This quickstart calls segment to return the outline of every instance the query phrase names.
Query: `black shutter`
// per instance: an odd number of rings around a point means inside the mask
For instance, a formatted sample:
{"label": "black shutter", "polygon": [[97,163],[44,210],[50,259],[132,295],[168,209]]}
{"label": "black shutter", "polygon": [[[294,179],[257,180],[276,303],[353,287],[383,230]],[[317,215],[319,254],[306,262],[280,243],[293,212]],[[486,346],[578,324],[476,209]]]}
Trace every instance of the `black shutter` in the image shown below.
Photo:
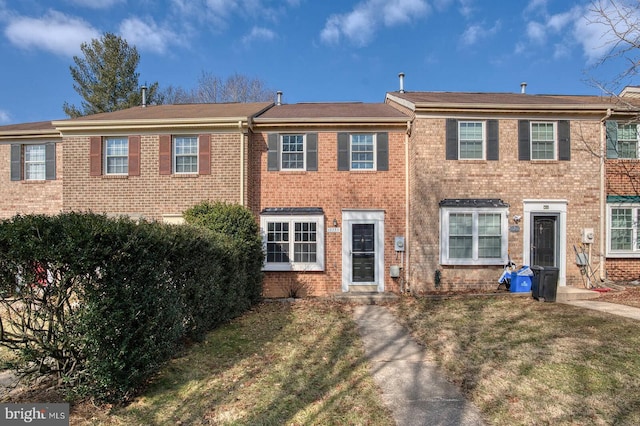
{"label": "black shutter", "polygon": [[337,133],[337,154],[338,158],[337,171],[346,171],[350,170],[349,145],[349,133]]}
{"label": "black shutter", "polygon": [[562,161],[570,161],[571,157],[570,139],[570,122],[566,120],[561,120],[563,121],[558,121],[558,159]]}
{"label": "black shutter", "polygon": [[530,122],[527,120],[519,120],[518,125],[518,159],[522,161],[530,160]]}
{"label": "black shutter", "polygon": [[309,171],[318,171],[318,142],[317,144],[318,137],[317,133],[308,133],[306,136],[306,148],[307,152],[306,163],[306,169]]}
{"label": "black shutter", "polygon": [[45,146],[45,180],[56,180],[56,143],[47,143]]}
{"label": "black shutter", "polygon": [[487,144],[486,159],[495,161],[499,159],[499,127],[498,120],[487,120]]}
{"label": "black shutter", "polygon": [[607,158],[614,159],[618,158],[617,141],[618,141],[617,134],[618,125],[616,121],[606,121],[606,134],[607,150],[606,154]]}
{"label": "black shutter", "polygon": [[378,171],[389,171],[389,150],[388,133],[384,133],[378,133],[376,136],[376,162]]}
{"label": "black shutter", "polygon": [[268,160],[267,170],[271,171],[275,171],[279,170],[279,134],[275,133],[269,133],[268,136],[268,151],[267,162]]}
{"label": "black shutter", "polygon": [[455,119],[446,119],[446,160],[458,160],[458,121]]}
{"label": "black shutter", "polygon": [[12,144],[11,149],[10,158],[11,156],[10,177],[11,181],[18,181],[22,179],[22,146],[19,144]]}

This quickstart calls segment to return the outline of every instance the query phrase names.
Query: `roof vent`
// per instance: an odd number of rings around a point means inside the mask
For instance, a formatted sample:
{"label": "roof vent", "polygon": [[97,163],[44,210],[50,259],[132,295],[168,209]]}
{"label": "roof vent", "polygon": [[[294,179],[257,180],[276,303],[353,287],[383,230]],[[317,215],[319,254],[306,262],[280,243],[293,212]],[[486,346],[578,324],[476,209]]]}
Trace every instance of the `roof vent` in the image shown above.
{"label": "roof vent", "polygon": [[282,106],[282,96],[283,92],[282,91],[278,91],[276,92],[277,96],[276,105],[280,106],[281,104]]}
{"label": "roof vent", "polygon": [[399,92],[401,93],[405,93],[404,86],[404,80],[405,74],[402,72],[398,74],[400,87]]}
{"label": "roof vent", "polygon": [[526,82],[522,82],[520,85],[521,89],[521,94],[526,94],[526,90],[527,84]]}
{"label": "roof vent", "polygon": [[142,107],[146,107],[146,101],[147,87],[143,85],[141,88],[142,96]]}

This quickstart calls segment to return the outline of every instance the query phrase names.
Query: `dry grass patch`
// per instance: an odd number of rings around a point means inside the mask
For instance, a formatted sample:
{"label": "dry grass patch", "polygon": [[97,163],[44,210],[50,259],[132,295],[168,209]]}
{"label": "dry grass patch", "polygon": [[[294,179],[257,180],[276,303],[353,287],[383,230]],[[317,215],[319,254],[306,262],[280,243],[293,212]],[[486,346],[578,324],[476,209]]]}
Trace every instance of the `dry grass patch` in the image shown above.
{"label": "dry grass patch", "polygon": [[560,304],[538,302],[530,298],[516,297],[456,297],[440,300],[404,298],[393,308],[401,320],[425,346],[431,355],[443,368],[450,379],[461,387],[471,400],[477,404],[491,424],[502,425],[527,424],[581,425],[640,424],[640,354],[640,327],[636,321]]}
{"label": "dry grass patch", "polygon": [[362,346],[348,306],[321,302],[300,301],[295,303],[267,303],[257,306],[253,311],[209,334],[205,341],[194,345],[182,356],[173,360],[152,380],[147,391],[128,406],[98,409],[88,404],[77,406],[72,410],[71,423],[77,425],[127,425],[134,424],[157,425],[198,425],[205,424],[228,425],[392,425],[390,413],[383,405],[376,386],[370,377]]}

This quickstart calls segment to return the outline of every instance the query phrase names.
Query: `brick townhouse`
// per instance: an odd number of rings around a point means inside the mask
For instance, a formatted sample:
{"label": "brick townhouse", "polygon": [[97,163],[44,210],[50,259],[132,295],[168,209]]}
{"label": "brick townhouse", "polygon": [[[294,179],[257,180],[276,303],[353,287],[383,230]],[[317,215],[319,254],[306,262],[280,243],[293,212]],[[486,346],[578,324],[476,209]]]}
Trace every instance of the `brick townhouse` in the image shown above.
{"label": "brick townhouse", "polygon": [[[576,251],[584,254],[600,277],[619,277],[617,255],[611,248],[612,243],[620,245],[620,235],[618,215],[627,214],[637,218],[639,204],[631,204],[624,210],[618,210],[605,203],[616,174],[612,160],[607,160],[607,175],[604,171],[605,131],[609,122],[632,127],[635,131],[628,133],[626,126],[619,134],[636,138],[624,148],[637,151],[637,130],[628,120],[636,118],[637,108],[625,100],[614,97],[530,95],[523,93],[476,93],[408,92],[400,91],[387,94],[386,102],[412,116],[409,161],[409,283],[418,291],[479,288],[494,286],[508,258],[518,265],[538,265],[558,268],[558,285],[583,286],[585,277],[577,263]],[[629,220],[624,254],[635,257],[635,264],[640,265],[635,236],[637,220]],[[633,202],[639,202],[635,192]]]}
{"label": "brick townhouse", "polygon": [[91,211],[179,223],[184,210],[205,199],[245,204],[254,212],[263,232],[265,252],[265,296],[281,296],[291,293],[319,295],[359,291],[400,291],[402,284],[417,292],[493,288],[508,258],[520,265],[557,266],[560,285],[582,286],[584,278],[576,262],[574,246],[585,252],[599,278],[626,280],[640,277],[640,253],[637,230],[640,219],[637,118],[640,89],[628,88],[618,97],[532,95],[519,93],[390,92],[385,103],[217,104],[148,106],[68,120],[0,126],[0,218],[20,213],[54,214],[61,211]]}
{"label": "brick townhouse", "polygon": [[114,112],[93,115],[70,120],[54,121],[53,125],[61,134],[64,146],[63,210],[68,211],[88,211],[170,222],[181,221],[182,212],[203,200],[220,201],[245,204],[248,190],[247,168],[248,130],[249,117],[269,107],[272,103],[199,104],[142,106]]}
{"label": "brick townhouse", "polygon": [[343,292],[372,291],[377,292],[398,291],[404,248],[397,247],[396,238],[406,234],[406,191],[405,166],[408,118],[405,114],[383,103],[307,103],[284,105],[278,102],[276,106],[255,117],[252,125],[251,160],[251,205],[260,222],[265,241],[265,294],[282,296],[297,292],[315,295],[325,295]]}
{"label": "brick townhouse", "polygon": [[63,178],[61,138],[59,133],[50,122],[30,123],[0,126],[0,218],[7,218],[19,214],[55,214],[60,212],[63,207],[62,190]]}

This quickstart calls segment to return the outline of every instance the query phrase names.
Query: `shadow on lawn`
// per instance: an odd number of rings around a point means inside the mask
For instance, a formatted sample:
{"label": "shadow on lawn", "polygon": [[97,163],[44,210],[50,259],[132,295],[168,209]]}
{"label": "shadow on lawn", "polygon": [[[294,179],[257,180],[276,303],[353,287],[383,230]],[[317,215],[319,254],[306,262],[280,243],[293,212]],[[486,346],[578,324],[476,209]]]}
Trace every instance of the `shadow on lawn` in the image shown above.
{"label": "shadow on lawn", "polygon": [[382,406],[376,389],[368,375],[367,365],[360,345],[357,331],[347,307],[335,304],[304,301],[293,303],[267,303],[257,306],[255,310],[211,333],[205,341],[192,347],[184,357],[174,359],[159,375],[142,398],[114,414],[122,419],[146,422],[182,424],[222,424],[279,425],[302,419],[304,424],[341,424],[350,423],[389,424],[391,418],[388,410]]}
{"label": "shadow on lawn", "polygon": [[565,305],[518,298],[463,298],[446,300],[422,300],[398,308],[399,314],[414,334],[428,349],[430,354],[448,375],[479,407],[491,422],[497,424],[639,424],[640,388],[636,379],[640,371],[640,359],[635,353],[640,337],[636,321]]}

